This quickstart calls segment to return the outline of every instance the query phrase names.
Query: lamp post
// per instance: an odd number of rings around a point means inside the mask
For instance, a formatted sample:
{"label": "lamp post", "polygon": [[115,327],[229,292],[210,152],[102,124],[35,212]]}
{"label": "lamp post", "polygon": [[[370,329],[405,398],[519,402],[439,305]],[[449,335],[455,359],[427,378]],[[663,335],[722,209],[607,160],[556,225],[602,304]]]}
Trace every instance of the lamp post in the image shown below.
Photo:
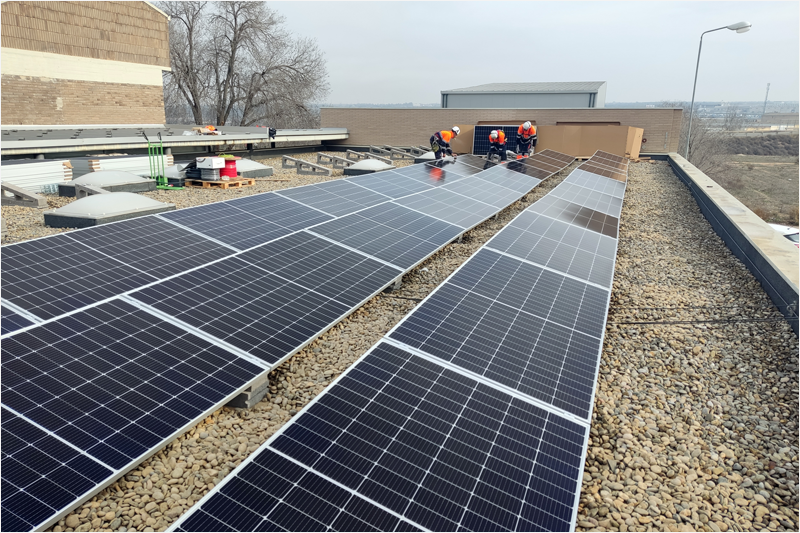
{"label": "lamp post", "polygon": [[695,77],[694,81],[692,99],[690,110],[690,120],[687,135],[685,157],[688,162],[689,156],[689,146],[693,113],[693,108],[695,96],[697,77],[699,69],[699,64],[702,47],[702,41],[704,34],[724,29],[735,31],[738,33],[744,33],[750,30],[752,24],[743,21],[738,23],[706,31],[701,34]]}

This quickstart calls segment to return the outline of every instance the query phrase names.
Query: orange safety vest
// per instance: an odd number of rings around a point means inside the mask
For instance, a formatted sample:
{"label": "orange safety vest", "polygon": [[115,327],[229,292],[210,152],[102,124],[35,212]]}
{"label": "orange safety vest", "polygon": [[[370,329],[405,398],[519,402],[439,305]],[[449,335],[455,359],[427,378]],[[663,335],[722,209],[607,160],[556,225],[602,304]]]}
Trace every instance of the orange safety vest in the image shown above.
{"label": "orange safety vest", "polygon": [[505,138],[505,134],[502,130],[498,130],[498,138],[495,140],[491,138],[491,133],[489,136],[489,141],[492,143],[497,143],[502,144],[506,142]]}
{"label": "orange safety vest", "polygon": [[518,128],[518,133],[517,131],[518,136],[520,136],[524,139],[534,136],[537,134],[536,129],[536,127],[532,125],[530,129],[526,130],[524,130],[521,124]]}
{"label": "orange safety vest", "polygon": [[451,130],[443,130],[439,132],[441,137],[444,142],[449,143],[455,136]]}

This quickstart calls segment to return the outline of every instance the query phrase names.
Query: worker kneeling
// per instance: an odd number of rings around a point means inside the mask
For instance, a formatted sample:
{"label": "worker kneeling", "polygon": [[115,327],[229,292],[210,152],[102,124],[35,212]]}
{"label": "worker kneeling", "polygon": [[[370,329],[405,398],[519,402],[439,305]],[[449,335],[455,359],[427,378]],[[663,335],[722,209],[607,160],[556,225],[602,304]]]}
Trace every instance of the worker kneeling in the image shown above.
{"label": "worker kneeling", "polygon": [[501,161],[507,161],[506,146],[506,140],[505,133],[501,130],[492,130],[489,136],[490,147],[487,156],[487,160],[491,160],[493,155],[496,153],[500,155]]}
{"label": "worker kneeling", "polygon": [[435,155],[435,159],[441,159],[445,157],[445,154],[455,157],[450,146],[450,141],[454,139],[460,133],[460,129],[454,125],[450,131],[444,130],[438,131],[433,134],[430,139],[431,149]]}

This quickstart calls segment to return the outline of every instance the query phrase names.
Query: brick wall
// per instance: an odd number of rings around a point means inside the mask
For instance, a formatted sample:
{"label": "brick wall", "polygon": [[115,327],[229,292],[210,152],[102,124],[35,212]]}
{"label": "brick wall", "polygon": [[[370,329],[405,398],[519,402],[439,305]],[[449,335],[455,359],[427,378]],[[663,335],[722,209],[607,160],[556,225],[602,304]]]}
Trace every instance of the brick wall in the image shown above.
{"label": "brick wall", "polygon": [[145,2],[132,1],[120,2],[59,2],[8,1],[1,4],[0,41],[3,47],[92,58],[162,66],[169,67],[168,19]]}
{"label": "brick wall", "polygon": [[347,127],[350,139],[330,143],[359,146],[387,144],[396,146],[427,144],[430,136],[434,131],[448,128],[455,124],[477,124],[479,120],[498,123],[533,121],[538,125],[554,125],[558,122],[618,122],[622,125],[644,128],[643,138],[648,140],[642,147],[642,152],[664,153],[677,151],[681,124],[682,110],[669,108],[643,109],[618,109],[610,108],[588,109],[529,109],[525,110],[503,109],[389,109],[359,108],[322,108],[321,113],[321,127]]}
{"label": "brick wall", "polygon": [[109,124],[163,124],[165,120],[162,86],[156,86],[103,83],[58,79],[36,78],[3,75],[0,91],[2,115],[0,120],[4,125]]}

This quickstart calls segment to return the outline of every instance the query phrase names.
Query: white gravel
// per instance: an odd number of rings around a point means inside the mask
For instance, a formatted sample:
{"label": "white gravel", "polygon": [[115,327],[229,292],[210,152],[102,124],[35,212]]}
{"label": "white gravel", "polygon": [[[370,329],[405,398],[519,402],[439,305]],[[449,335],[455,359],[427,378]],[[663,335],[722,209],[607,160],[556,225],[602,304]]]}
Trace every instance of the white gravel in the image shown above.
{"label": "white gravel", "polygon": [[[632,164],[623,212],[616,271],[578,517],[578,530],[657,531],[798,530],[798,345],[795,335],[783,320],[730,323],[698,322],[728,318],[773,319],[779,316],[756,281],[713,232],[689,194],[664,162]],[[462,243],[452,243],[406,276],[401,290],[379,295],[279,367],[270,375],[271,392],[252,410],[222,408],[53,526],[52,531],[163,531],[359,357],[423,298],[510,220],[563,179],[576,163],[493,219],[468,232]],[[259,192],[303,184],[293,182],[259,182]],[[29,238],[41,229],[15,230],[15,239]],[[213,201],[227,197],[225,191],[212,191]],[[621,324],[634,321],[687,323]],[[179,201],[194,200],[194,189]],[[280,159],[265,162],[279,169]],[[154,196],[183,194],[158,191]]]}

